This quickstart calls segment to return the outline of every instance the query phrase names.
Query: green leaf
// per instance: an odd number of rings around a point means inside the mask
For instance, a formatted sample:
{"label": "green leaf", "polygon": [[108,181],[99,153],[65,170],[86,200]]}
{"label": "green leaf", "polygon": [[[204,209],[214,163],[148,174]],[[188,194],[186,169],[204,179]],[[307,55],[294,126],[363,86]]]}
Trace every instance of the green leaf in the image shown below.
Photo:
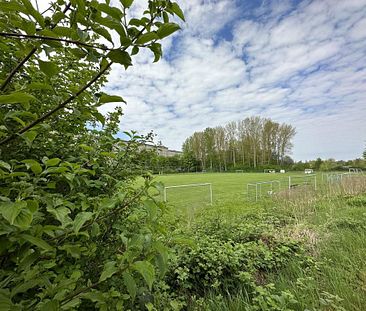
{"label": "green leaf", "polygon": [[47,207],[47,211],[55,217],[61,224],[63,228],[64,228],[72,222],[71,218],[67,215],[71,212],[70,211],[67,207],[64,206],[62,206],[57,208]]}
{"label": "green leaf", "polygon": [[137,46],[135,46],[132,48],[131,55],[135,55],[138,54],[139,51],[139,47]]}
{"label": "green leaf", "polygon": [[108,53],[107,56],[109,58],[114,62],[119,63],[127,67],[132,65],[132,61],[130,55],[125,51],[121,51],[123,50],[115,49],[117,50],[113,50]]}
{"label": "green leaf", "polygon": [[30,213],[35,213],[38,209],[39,205],[38,201],[34,200],[27,200],[26,202],[27,204],[27,208],[32,212]]}
{"label": "green leaf", "polygon": [[116,263],[115,261],[111,261],[106,263],[105,263],[103,271],[100,277],[99,282],[101,282],[109,278],[113,275],[118,271],[118,268],[116,267]]}
{"label": "green leaf", "polygon": [[53,159],[49,159],[45,161],[46,166],[49,167],[57,166],[61,161],[61,159],[57,158],[51,158]]}
{"label": "green leaf", "polygon": [[126,102],[122,97],[115,95],[109,95],[104,93],[100,96],[99,101],[99,103],[103,103],[116,102],[122,102],[126,103]]}
{"label": "green leaf", "polygon": [[126,271],[123,274],[123,280],[128,292],[132,299],[133,300],[135,299],[137,291],[137,286],[135,281],[131,274]]}
{"label": "green leaf", "polygon": [[33,96],[29,94],[20,92],[14,92],[14,93],[6,95],[0,95],[0,104],[15,104],[19,103],[22,104],[24,103],[28,103],[33,100],[35,100],[37,99]]}
{"label": "green leaf", "polygon": [[5,289],[0,289],[0,310],[3,311],[13,310],[14,305],[11,300],[9,290]]}
{"label": "green leaf", "polygon": [[58,67],[55,63],[46,61],[42,61],[40,60],[38,61],[40,69],[43,73],[49,77],[51,77],[55,75],[59,72],[59,68]]}
{"label": "green leaf", "polygon": [[42,249],[46,250],[47,251],[52,251],[53,249],[54,248],[45,241],[37,237],[25,234],[23,234],[19,236],[32,244],[36,245],[37,246]]}
{"label": "green leaf", "polygon": [[166,24],[162,24],[157,31],[157,34],[160,39],[164,39],[163,38],[168,36],[180,29],[180,27],[178,24],[174,23],[164,23]]}
{"label": "green leaf", "polygon": [[0,205],[0,213],[9,223],[13,225],[16,219],[20,213],[21,209],[26,207],[26,202],[1,202]]}
{"label": "green leaf", "polygon": [[129,8],[132,4],[134,0],[120,0],[120,1],[125,8]]}
{"label": "green leaf", "polygon": [[77,214],[74,220],[73,227],[74,232],[77,233],[78,233],[81,228],[84,224],[84,223],[92,218],[93,214],[92,212],[81,212]]}
{"label": "green leaf", "polygon": [[29,0],[21,0],[24,6],[27,10],[30,15],[35,18],[35,19],[39,24],[41,27],[45,27],[45,21],[43,17],[33,6]]}
{"label": "green leaf", "polygon": [[45,83],[37,82],[33,82],[27,85],[28,90],[29,89],[34,90],[48,90],[52,91],[54,89],[51,86],[51,85]]}
{"label": "green leaf", "polygon": [[22,163],[26,164],[27,169],[31,169],[34,174],[40,174],[42,172],[42,168],[40,164],[36,160],[30,159],[26,159],[28,160],[23,160]]}
{"label": "green leaf", "polygon": [[92,26],[92,28],[94,31],[96,33],[100,35],[106,39],[110,42],[113,43],[113,42],[110,32],[105,28],[96,26]]}
{"label": "green leaf", "polygon": [[140,35],[136,41],[136,44],[144,44],[153,40],[155,40],[159,39],[159,37],[156,32],[147,32],[149,33],[145,33],[141,35]]}
{"label": "green leaf", "polygon": [[146,261],[136,261],[132,266],[135,270],[141,274],[146,282],[150,290],[151,290],[153,282],[155,281],[155,272],[154,267],[150,262]]}
{"label": "green leaf", "polygon": [[11,169],[11,168],[10,164],[7,163],[1,160],[0,161],[0,167],[7,169],[9,172]]}
{"label": "green leaf", "polygon": [[171,11],[181,19],[181,20],[185,21],[184,13],[183,12],[177,3],[172,3],[171,7]]}
{"label": "green leaf", "polygon": [[119,9],[115,7],[110,6],[104,3],[100,3],[97,8],[111,17],[119,21],[122,19],[123,15],[122,11]]}
{"label": "green leaf", "polygon": [[59,305],[60,305],[59,301],[54,300],[50,300],[43,304],[42,305],[40,310],[43,311],[59,311],[60,309]]}
{"label": "green leaf", "polygon": [[24,139],[27,144],[29,148],[31,147],[34,140],[38,134],[36,131],[32,131],[31,130],[27,131],[21,134],[20,136]]}
{"label": "green leaf", "polygon": [[149,48],[154,54],[154,62],[160,61],[158,60],[160,59],[162,55],[162,51],[161,44],[159,43],[154,43],[150,45]]}

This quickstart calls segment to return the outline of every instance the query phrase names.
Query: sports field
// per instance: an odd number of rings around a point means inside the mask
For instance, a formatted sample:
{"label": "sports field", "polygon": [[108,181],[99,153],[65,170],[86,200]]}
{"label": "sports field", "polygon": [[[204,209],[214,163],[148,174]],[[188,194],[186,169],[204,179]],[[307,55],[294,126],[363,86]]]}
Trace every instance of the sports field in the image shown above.
{"label": "sports field", "polygon": [[[272,185],[273,188],[271,192],[271,184],[264,184],[260,185],[262,198],[268,197],[268,193],[274,193],[279,190],[283,191],[288,189],[290,175],[293,183],[300,186],[307,182],[310,177],[300,172],[291,172],[286,174],[276,173],[205,173],[177,174],[160,176],[156,176],[156,180],[163,182],[166,187],[181,185],[200,184],[210,183],[212,187],[212,196],[214,205],[218,205],[230,203],[240,204],[246,204],[250,201],[255,201],[255,186],[249,187],[249,193],[247,193],[247,183],[254,184],[258,182],[275,181],[279,181]],[[210,193],[209,186],[201,185],[203,186],[175,188],[167,189],[167,202],[173,205],[180,206],[210,203]],[[317,174],[317,183],[321,182],[321,174]],[[311,181],[313,186],[314,178]]]}
{"label": "sports field", "polygon": [[[327,183],[327,174],[317,173],[317,190],[303,181],[308,178],[303,172],[283,173],[202,173],[155,176],[155,180],[162,182],[165,187],[181,185],[208,183],[212,185],[213,203],[210,207],[209,186],[173,188],[167,188],[168,212],[163,221],[170,227],[169,239],[177,235],[194,242],[194,247],[179,248],[180,255],[173,260],[171,274],[176,273],[180,281],[171,284],[178,286],[176,290],[187,310],[252,310],[348,310],[357,311],[366,310],[366,266],[365,262],[366,242],[365,210],[366,204],[366,180],[364,175],[353,175]],[[247,195],[247,183],[263,182],[278,179],[281,185],[281,190],[257,200]],[[288,181],[290,176],[294,186],[290,191]],[[239,275],[244,276],[236,284],[233,280]],[[199,299],[192,299],[192,294],[203,296]],[[263,188],[264,194],[268,194],[268,189]],[[186,293],[186,288],[190,288],[191,292]],[[230,287],[233,281],[236,287]]]}

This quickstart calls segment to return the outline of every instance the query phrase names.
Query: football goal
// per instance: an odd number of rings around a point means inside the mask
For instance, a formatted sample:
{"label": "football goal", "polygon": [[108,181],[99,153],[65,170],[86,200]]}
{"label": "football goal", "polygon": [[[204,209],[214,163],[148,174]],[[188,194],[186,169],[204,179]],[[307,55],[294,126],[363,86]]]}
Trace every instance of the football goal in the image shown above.
{"label": "football goal", "polygon": [[174,203],[180,205],[197,204],[204,203],[212,205],[213,201],[213,197],[212,184],[210,183],[198,183],[194,184],[188,184],[169,186],[164,187],[163,196],[164,202],[169,202]]}
{"label": "football goal", "polygon": [[313,188],[315,190],[317,190],[317,178],[316,174],[305,174],[307,175],[293,176],[289,176],[288,179],[288,189],[290,190],[297,187],[301,186],[303,187],[305,186]]}
{"label": "football goal", "polygon": [[266,197],[270,197],[278,191],[280,191],[281,185],[280,181],[278,180],[271,180],[273,181],[268,181],[252,183],[248,183],[247,186],[247,193],[248,199],[255,199],[256,203],[260,198]]}

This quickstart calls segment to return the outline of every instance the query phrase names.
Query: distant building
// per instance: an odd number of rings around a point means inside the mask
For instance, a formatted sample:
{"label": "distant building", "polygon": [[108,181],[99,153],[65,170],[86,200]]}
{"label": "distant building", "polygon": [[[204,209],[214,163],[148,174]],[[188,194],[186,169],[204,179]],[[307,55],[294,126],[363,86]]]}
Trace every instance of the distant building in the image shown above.
{"label": "distant building", "polygon": [[173,150],[168,149],[168,147],[161,145],[156,145],[146,144],[146,143],[141,145],[141,150],[156,150],[158,155],[160,156],[167,157],[172,157],[177,155],[181,155],[182,153],[181,151]]}

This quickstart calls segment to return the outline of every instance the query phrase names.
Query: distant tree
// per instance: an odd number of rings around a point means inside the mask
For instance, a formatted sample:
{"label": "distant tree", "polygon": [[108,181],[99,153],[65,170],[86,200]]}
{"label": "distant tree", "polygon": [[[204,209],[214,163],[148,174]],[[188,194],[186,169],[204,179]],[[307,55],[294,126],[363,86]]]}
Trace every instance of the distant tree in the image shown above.
{"label": "distant tree", "polygon": [[246,169],[255,168],[262,169],[262,167],[272,165],[290,165],[294,162],[288,158],[293,146],[292,141],[295,134],[295,128],[288,124],[280,124],[271,120],[258,117],[250,117],[242,120],[230,122],[224,126],[218,126],[214,128],[207,128],[202,132],[196,132],[191,136],[186,139],[183,145],[183,152],[186,154],[193,153],[194,157],[200,161],[202,169],[218,170],[218,171],[241,168]]}
{"label": "distant tree", "polygon": [[323,162],[321,158],[317,158],[315,162],[314,163],[314,168],[315,170],[319,170],[321,165]]}
{"label": "distant tree", "polygon": [[323,162],[320,166],[320,170],[324,171],[328,171],[335,170],[337,167],[338,166],[335,160],[331,158],[332,159],[328,159],[324,161]]}

